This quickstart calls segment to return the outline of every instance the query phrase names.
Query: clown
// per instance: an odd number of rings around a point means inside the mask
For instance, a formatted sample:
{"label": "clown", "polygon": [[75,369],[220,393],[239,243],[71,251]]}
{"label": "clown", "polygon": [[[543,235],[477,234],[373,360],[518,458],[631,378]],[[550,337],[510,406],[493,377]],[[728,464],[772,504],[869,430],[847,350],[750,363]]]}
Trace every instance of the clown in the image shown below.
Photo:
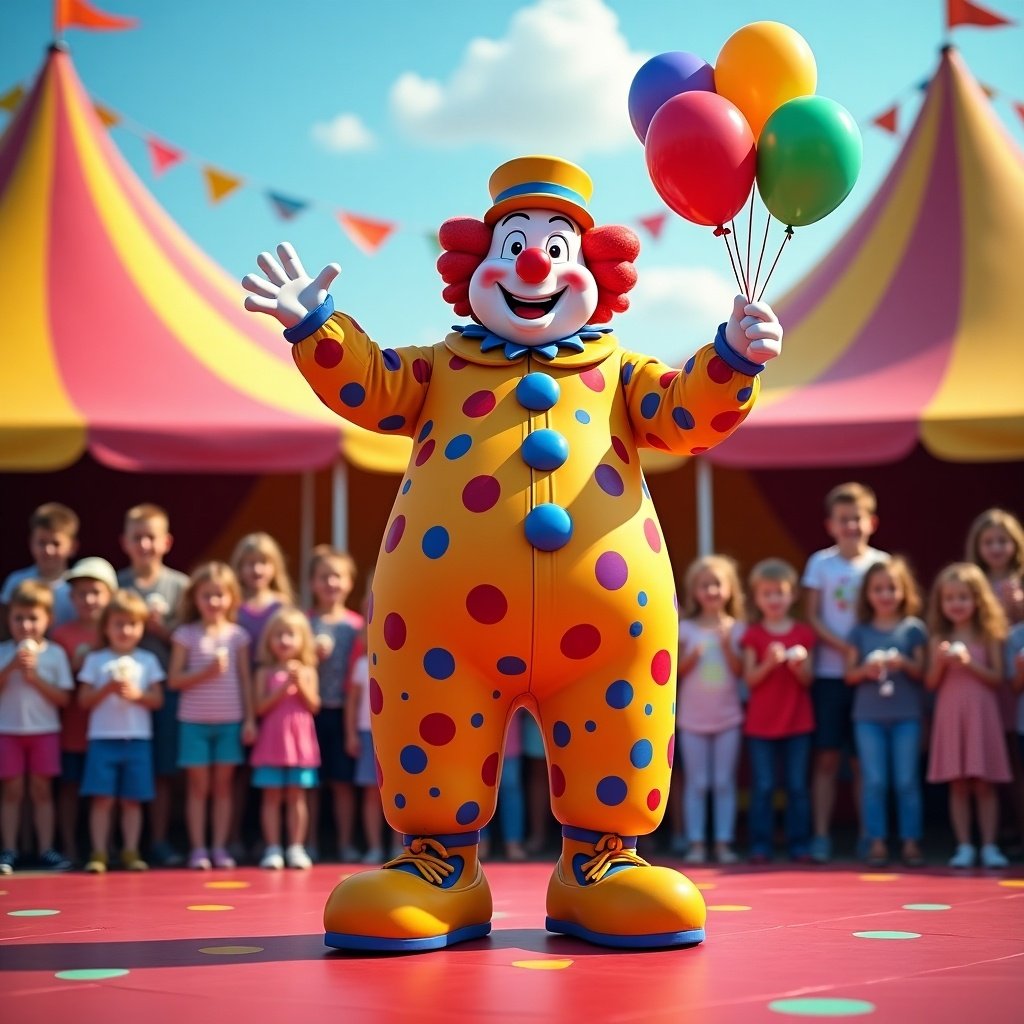
{"label": "clown", "polygon": [[335,311],[328,287],[340,269],[332,263],[311,280],[289,244],[257,258],[264,275],[245,278],[247,309],[273,314],[283,323],[298,367],[321,400],[340,415],[368,429],[412,437],[413,453],[382,543],[369,608],[370,698],[378,773],[387,820],[404,838],[404,853],[378,870],[356,874],[337,885],[325,908],[326,942],[339,948],[394,951],[438,948],[489,933],[493,902],[477,856],[480,830],[493,815],[506,728],[515,710],[524,706],[536,717],[545,738],[553,812],[562,825],[563,847],[547,892],[547,928],[600,944],[623,947],[690,945],[704,940],[705,907],[700,893],[685,876],[637,856],[636,838],[657,828],[665,808],[673,754],[677,617],[672,568],[639,463],[638,448],[653,448],[691,456],[725,439],[751,410],[763,364],[780,351],[782,330],[769,307],[740,298],[714,340],[678,370],[623,349],[603,323],[627,308],[639,241],[624,227],[595,227],[589,208],[592,185],[584,170],[556,157],[529,156],[507,162],[490,177],[491,205],[482,221],[459,217],[441,226],[439,270],[456,313],[473,319],[433,346],[380,350],[352,317]]}

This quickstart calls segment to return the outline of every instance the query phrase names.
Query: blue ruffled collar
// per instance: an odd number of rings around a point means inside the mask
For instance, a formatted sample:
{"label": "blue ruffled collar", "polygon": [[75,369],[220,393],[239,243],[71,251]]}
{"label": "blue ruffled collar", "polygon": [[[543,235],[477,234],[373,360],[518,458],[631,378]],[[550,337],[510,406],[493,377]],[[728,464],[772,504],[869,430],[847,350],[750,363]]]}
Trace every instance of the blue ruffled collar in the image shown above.
{"label": "blue ruffled collar", "polygon": [[599,340],[602,336],[611,332],[612,328],[596,327],[586,325],[573,335],[538,346],[529,346],[508,340],[494,334],[482,325],[473,323],[465,325],[453,325],[452,329],[468,340],[480,341],[480,349],[483,354],[502,347],[506,359],[513,360],[527,354],[534,354],[549,360],[554,359],[562,348],[577,353],[584,351],[584,342]]}

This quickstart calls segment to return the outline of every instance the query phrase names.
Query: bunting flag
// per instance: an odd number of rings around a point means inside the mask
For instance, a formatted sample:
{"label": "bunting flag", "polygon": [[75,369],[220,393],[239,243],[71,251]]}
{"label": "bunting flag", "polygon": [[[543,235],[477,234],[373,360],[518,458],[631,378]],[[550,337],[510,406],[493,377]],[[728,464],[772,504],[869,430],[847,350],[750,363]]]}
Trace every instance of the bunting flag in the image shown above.
{"label": "bunting flag", "polygon": [[1001,15],[968,0],[947,0],[947,30],[958,26],[967,25],[978,27],[997,27],[1015,24],[1010,20]]}
{"label": "bunting flag", "polygon": [[217,204],[243,184],[244,179],[231,175],[212,167],[204,166],[203,173],[209,198],[212,204]]}
{"label": "bunting flag", "polygon": [[18,106],[26,93],[24,89],[20,84],[15,86],[0,96],[0,108],[11,114]]}
{"label": "bunting flag", "polygon": [[269,190],[266,195],[279,217],[284,220],[291,220],[308,207],[308,202],[288,197]]}
{"label": "bunting flag", "polygon": [[339,223],[349,239],[363,252],[369,254],[376,252],[396,227],[394,223],[377,220],[339,210],[337,216]]}
{"label": "bunting flag", "polygon": [[122,120],[121,116],[115,111],[99,103],[94,103],[93,106],[96,113],[103,125],[108,129],[116,126],[120,124]]}
{"label": "bunting flag", "polygon": [[899,108],[898,104],[871,119],[873,124],[893,134],[898,134],[898,126],[897,121]]}
{"label": "bunting flag", "polygon": [[993,87],[980,82],[978,82],[979,87],[985,95],[987,99],[992,100],[997,94],[997,90]]}
{"label": "bunting flag", "polygon": [[1024,120],[1024,103],[1014,102],[1013,106],[1016,112],[1023,122]]}
{"label": "bunting flag", "polygon": [[84,0],[54,0],[54,22],[55,34],[59,36],[68,28],[78,28],[101,31],[110,31],[131,29],[137,27],[138,23],[137,19],[108,14],[92,6]]}
{"label": "bunting flag", "polygon": [[170,168],[184,159],[185,153],[153,137],[148,137],[145,142],[150,156],[155,176],[159,176]]}
{"label": "bunting flag", "polygon": [[660,212],[655,214],[638,218],[638,222],[656,241],[660,238],[668,218],[667,212]]}

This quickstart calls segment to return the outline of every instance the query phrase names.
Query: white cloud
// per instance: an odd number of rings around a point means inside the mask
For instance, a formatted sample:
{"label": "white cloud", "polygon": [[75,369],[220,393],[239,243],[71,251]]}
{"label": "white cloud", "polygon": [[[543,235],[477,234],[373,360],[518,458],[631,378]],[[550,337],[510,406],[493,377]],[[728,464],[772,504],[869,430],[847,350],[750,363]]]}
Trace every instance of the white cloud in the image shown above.
{"label": "white cloud", "polygon": [[474,39],[467,46],[461,62],[444,83],[408,71],[398,78],[391,89],[391,109],[398,123],[412,138],[438,145],[485,142],[537,152],[559,152],[578,156],[588,152],[607,152],[635,142],[627,114],[628,90],[634,74],[649,55],[633,52],[619,29],[617,15],[600,0],[539,0],[515,13],[502,40]]}
{"label": "white cloud", "polygon": [[644,352],[678,367],[697,349],[712,341],[719,324],[729,318],[736,289],[735,282],[710,269],[695,267],[639,267],[638,283],[630,295],[631,309],[625,316],[629,320],[618,333],[626,348]]}
{"label": "white cloud", "polygon": [[357,115],[348,113],[338,115],[328,122],[316,122],[312,128],[312,137],[322,148],[336,152],[348,152],[372,149],[376,140]]}

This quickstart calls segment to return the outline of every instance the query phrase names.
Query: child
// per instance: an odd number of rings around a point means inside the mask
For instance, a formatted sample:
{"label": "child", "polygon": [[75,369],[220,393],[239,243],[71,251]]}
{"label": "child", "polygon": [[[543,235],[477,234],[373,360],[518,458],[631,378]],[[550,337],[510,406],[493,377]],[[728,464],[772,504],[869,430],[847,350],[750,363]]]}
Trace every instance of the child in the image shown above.
{"label": "child", "polygon": [[[66,575],[76,616],[75,620],[56,627],[51,634],[52,640],[63,648],[68,658],[73,678],[77,677],[87,654],[99,646],[99,622],[104,609],[117,589],[116,575],[110,563],[99,557],[88,557],[78,561]],[[63,853],[73,863],[78,863],[77,832],[79,812],[79,794],[85,766],[89,715],[78,699],[72,699],[61,711],[61,776],[58,794],[58,823]]]}
{"label": "child", "polygon": [[928,774],[929,782],[950,782],[949,803],[951,821],[958,846],[949,866],[967,869],[975,864],[977,852],[971,841],[970,796],[974,796],[982,845],[980,856],[983,867],[1005,867],[1008,862],[996,845],[998,804],[994,783],[1010,781],[1010,774],[1002,730],[997,692],[1003,681],[1002,643],[1007,633],[1005,615],[980,569],[972,563],[954,563],[940,572],[934,584],[929,604],[928,623],[931,634],[926,686],[938,692],[934,716]]}
{"label": "child", "polygon": [[70,559],[78,548],[79,517],[68,507],[55,501],[39,506],[31,515],[29,521],[29,546],[34,562],[32,566],[10,573],[0,590],[0,606],[7,607],[11,602],[13,593],[21,583],[30,580],[38,580],[51,588],[54,595],[53,611],[48,617],[53,626],[74,620],[75,612],[70,599],[70,591],[64,577]]}
{"label": "child", "polygon": [[142,826],[142,803],[150,801],[154,795],[151,712],[162,704],[164,671],[155,655],[139,646],[151,613],[145,601],[132,591],[118,590],[102,612],[98,630],[107,647],[87,655],[78,677],[84,685],[78,695],[83,708],[90,712],[86,766],[81,793],[91,797],[90,832],[93,850],[85,871],[103,874],[107,869],[114,800],[119,800],[122,841],[121,864],[130,871],[146,870],[149,866],[139,855]]}
{"label": "child", "polygon": [[75,687],[63,648],[45,639],[54,603],[53,591],[44,582],[26,581],[15,588],[9,599],[8,625],[13,639],[0,643],[0,780],[3,784],[0,811],[0,874],[10,874],[18,863],[18,842],[26,772],[41,866],[53,870],[68,870],[72,864],[54,848],[54,810],[51,780],[60,774],[60,728],[59,709],[67,704]]}
{"label": "child", "polygon": [[735,561],[720,555],[702,557],[691,564],[684,578],[684,602],[679,627],[679,641],[677,726],[684,767],[684,814],[690,846],[684,862],[698,865],[707,861],[706,840],[707,796],[712,792],[714,801],[715,857],[720,864],[734,864],[738,859],[733,849],[736,806],[736,777],[743,715],[740,699],[739,683],[743,668],[739,644],[745,631],[743,599]]}
{"label": "child", "polygon": [[814,860],[823,864],[831,858],[830,829],[836,795],[838,772],[843,751],[849,751],[856,789],[859,772],[853,753],[852,690],[844,683],[848,648],[846,637],[855,623],[856,596],[867,567],[886,557],[885,553],[871,547],[868,543],[878,524],[874,491],[862,484],[851,482],[834,487],[825,498],[826,513],[825,528],[836,544],[811,555],[801,580],[806,592],[806,617],[820,641],[816,651],[812,695],[815,723],[812,789],[814,834],[809,852]]}
{"label": "child", "polygon": [[[236,864],[226,849],[232,809],[232,783],[236,767],[243,762],[243,743],[252,744],[256,734],[251,702],[249,635],[234,621],[241,599],[237,579],[228,565],[212,561],[194,570],[178,616],[183,624],[174,630],[167,685],[181,692],[178,715],[180,732],[179,765],[186,769],[186,821],[191,847],[188,866],[195,869],[232,868]],[[212,855],[206,848],[206,808],[212,796]]]}
{"label": "child", "polygon": [[914,617],[921,607],[917,586],[906,561],[898,556],[871,566],[864,577],[857,600],[857,623],[848,637],[851,648],[848,656],[846,682],[856,688],[853,710],[855,735],[862,774],[862,816],[870,846],[865,857],[869,866],[880,867],[888,863],[887,820],[890,763],[904,864],[913,868],[924,864],[919,844],[922,833],[922,803],[919,762],[922,710],[921,679],[923,675],[927,638],[923,622]]}
{"label": "child", "polygon": [[[317,785],[317,768],[320,762],[313,715],[320,707],[313,636],[305,614],[295,609],[285,609],[277,613],[266,626],[260,648],[260,664],[255,681],[255,712],[261,719],[258,738],[252,753],[253,785],[263,790],[261,813],[262,827],[266,847],[260,866],[269,869],[293,868],[308,869],[312,863],[304,847],[308,825],[308,813],[305,791]],[[282,856],[281,837],[281,812],[282,794],[287,818],[288,845]]]}
{"label": "child", "polygon": [[[174,617],[189,582],[187,575],[164,565],[164,559],[171,549],[173,542],[166,510],[154,504],[139,504],[126,512],[120,543],[131,564],[118,573],[118,585],[139,593],[150,610],[140,647],[155,655],[165,673],[169,665]],[[178,749],[178,692],[169,689],[164,695],[164,701],[152,714],[155,793],[151,809],[151,859],[156,866],[174,866],[182,863],[182,857],[170,844],[169,839],[173,794],[181,772],[177,765]]]}
{"label": "child", "polygon": [[980,566],[993,591],[1003,606],[1010,625],[1024,621],[1024,528],[1016,517],[1009,512],[998,508],[992,508],[980,514],[973,522],[968,533],[966,560]]}
{"label": "child", "polygon": [[779,559],[767,559],[755,565],[750,575],[750,588],[755,610],[752,625],[745,631],[742,642],[745,681],[751,689],[745,726],[751,765],[752,787],[749,821],[752,863],[764,863],[771,859],[773,831],[773,801],[777,756],[783,759],[786,797],[785,832],[789,856],[798,863],[809,859],[810,810],[807,777],[814,718],[808,689],[812,681],[809,653],[818,641],[812,628],[791,618],[790,611],[796,599],[797,574],[789,564]]}
{"label": "child", "polygon": [[[346,607],[356,576],[355,563],[349,555],[336,551],[327,545],[314,547],[309,567],[313,606],[310,617],[319,663],[319,691],[321,708],[316,717],[316,728],[321,758],[321,771],[332,791],[338,855],[342,861],[356,860],[360,855],[353,845],[354,807],[353,783],[355,762],[346,749],[346,684],[350,675],[356,643],[364,624],[362,616]],[[319,790],[310,791],[310,843],[315,846],[320,833],[319,812]]]}

